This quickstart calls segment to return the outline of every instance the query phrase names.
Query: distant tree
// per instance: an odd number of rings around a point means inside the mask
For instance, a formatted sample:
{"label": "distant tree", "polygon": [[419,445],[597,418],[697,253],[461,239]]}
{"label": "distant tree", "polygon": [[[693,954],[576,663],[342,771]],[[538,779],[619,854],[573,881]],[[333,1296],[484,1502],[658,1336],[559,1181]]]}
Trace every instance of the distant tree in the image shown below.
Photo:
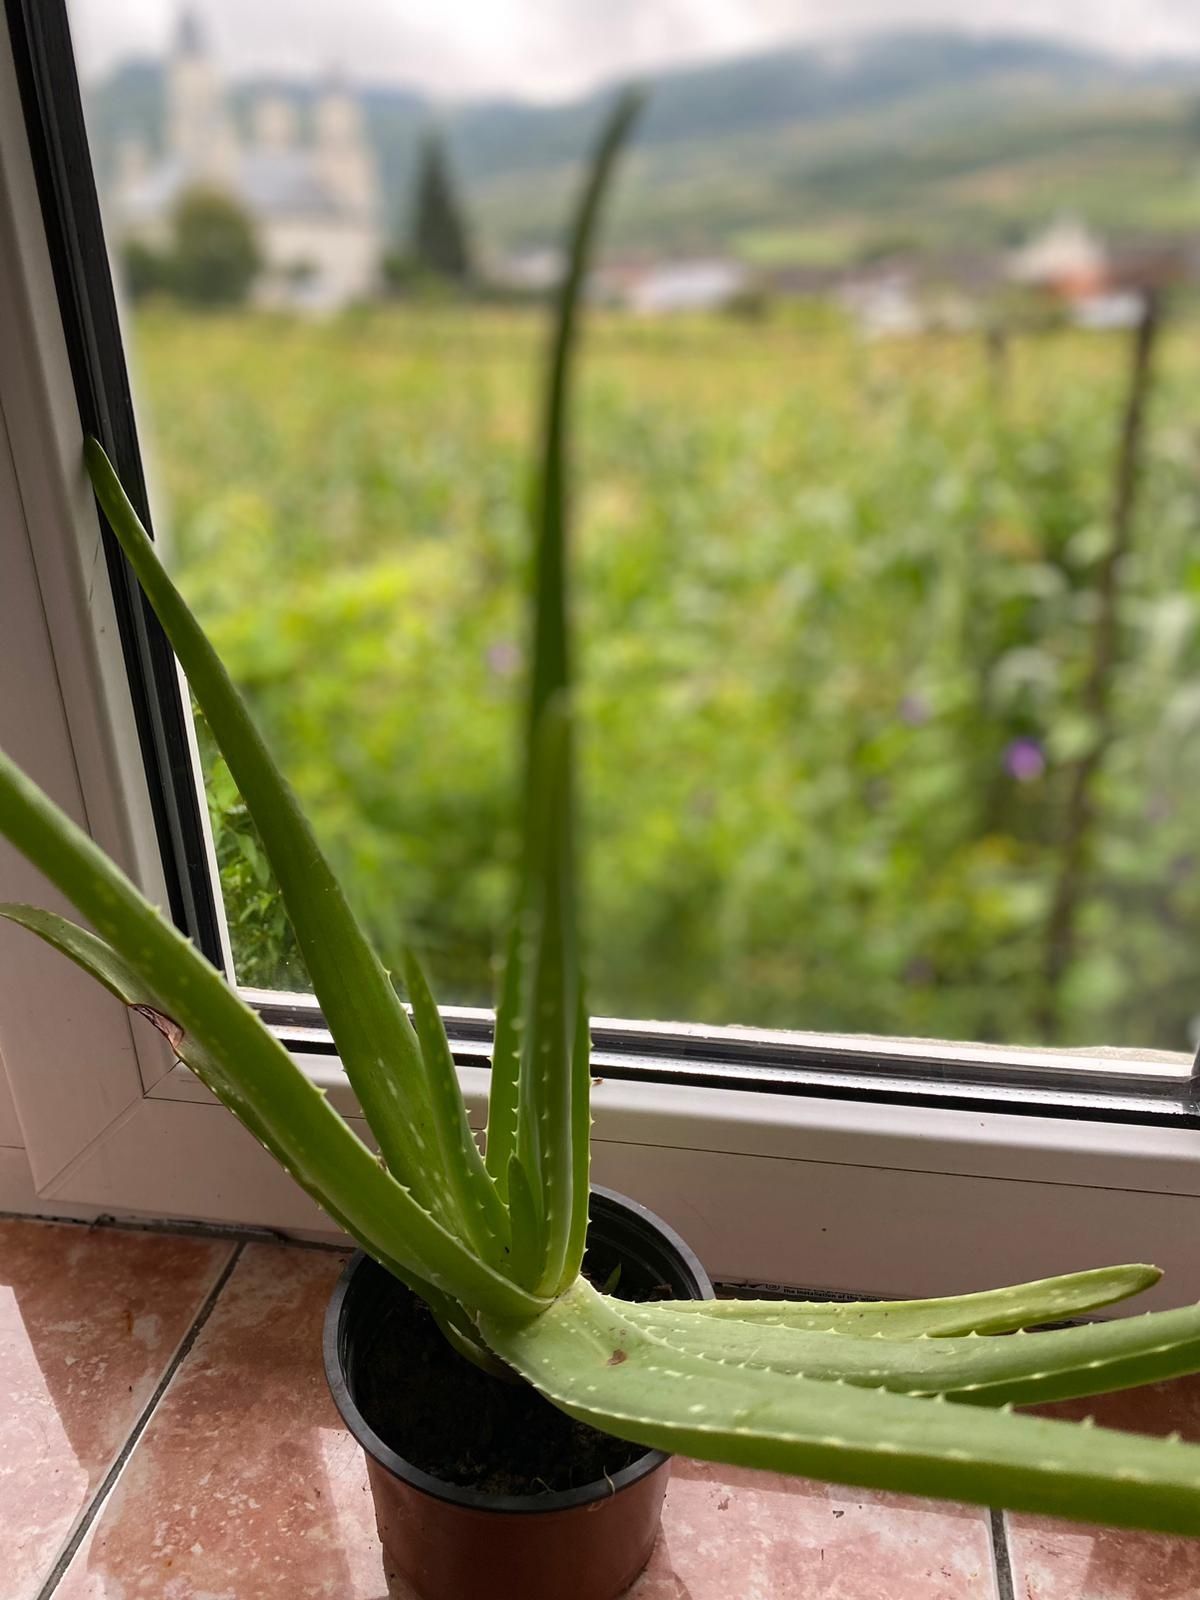
{"label": "distant tree", "polygon": [[181,299],[203,306],[229,306],[243,303],[262,264],[252,220],[237,202],[218,190],[195,188],[182,195],[173,218],[172,288]]}
{"label": "distant tree", "polygon": [[173,287],[173,257],[166,252],[155,248],[138,239],[128,239],[121,249],[121,277],[125,292],[131,301],[137,302],[155,294],[170,292]]}
{"label": "distant tree", "polygon": [[412,223],[411,258],[419,270],[437,277],[464,283],[471,275],[470,251],[463,211],[441,136],[431,129],[423,140],[418,160]]}

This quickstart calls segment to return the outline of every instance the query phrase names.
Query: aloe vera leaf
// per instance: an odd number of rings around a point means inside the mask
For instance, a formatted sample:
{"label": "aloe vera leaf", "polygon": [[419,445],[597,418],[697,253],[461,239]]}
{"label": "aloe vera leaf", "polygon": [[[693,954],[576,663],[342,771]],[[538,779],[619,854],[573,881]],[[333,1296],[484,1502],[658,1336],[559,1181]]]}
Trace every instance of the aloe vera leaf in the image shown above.
{"label": "aloe vera leaf", "polygon": [[433,1120],[434,1135],[440,1141],[436,1151],[425,1153],[443,1169],[453,1194],[456,1212],[464,1218],[469,1239],[480,1256],[495,1265],[505,1262],[509,1232],[508,1218],[471,1132],[453,1058],[442,1020],[421,964],[414,951],[404,951],[405,980],[428,1080],[437,1112]]}
{"label": "aloe vera leaf", "polygon": [[1157,1440],[1062,1422],[806,1378],[722,1362],[722,1327],[712,1326],[712,1359],[673,1349],[638,1326],[627,1305],[602,1297],[581,1279],[543,1314],[517,1324],[485,1315],[479,1324],[490,1345],[554,1403],[582,1421],[644,1445],[734,1464],[800,1474],[835,1482],[1180,1534],[1200,1533],[1200,1449],[1171,1440]]}
{"label": "aloe vera leaf", "polygon": [[841,1379],[854,1384],[916,1394],[943,1394],[948,1398],[987,1405],[1024,1404],[1078,1397],[1175,1377],[1200,1368],[1200,1307],[1195,1306],[1055,1331],[995,1337],[918,1337],[905,1340],[859,1337],[841,1332],[811,1332],[725,1320],[718,1324],[674,1313],[669,1304],[632,1307],[628,1316],[651,1335],[677,1349],[709,1357],[719,1340],[722,1359],[817,1379]]}
{"label": "aloe vera leaf", "polygon": [[1044,1323],[1071,1319],[1120,1301],[1155,1285],[1163,1275],[1156,1266],[1133,1264],[1082,1271],[1008,1287],[950,1297],[883,1302],[831,1302],[730,1300],[670,1303],[673,1311],[715,1322],[734,1321],[813,1332],[828,1330],[889,1339],[1004,1333]]}
{"label": "aloe vera leaf", "polygon": [[533,570],[534,646],[527,725],[527,792],[533,791],[533,760],[538,726],[548,703],[571,685],[566,565],[569,395],[581,304],[602,205],[617,159],[642,105],[642,96],[632,89],[619,96],[601,133],[569,234],[567,265],[558,295],[540,437],[541,451],[534,498],[535,557]]}
{"label": "aloe vera leaf", "polygon": [[515,918],[510,932],[497,1002],[488,1099],[488,1115],[485,1144],[485,1164],[502,1199],[507,1200],[509,1162],[515,1150],[522,1020],[522,931],[520,919]]}
{"label": "aloe vera leaf", "polygon": [[540,1273],[544,1257],[541,1220],[537,1206],[537,1198],[520,1159],[515,1153],[510,1159],[507,1189],[512,1231],[512,1271],[517,1282],[523,1284],[535,1281]]}
{"label": "aloe vera leaf", "polygon": [[415,1289],[426,1301],[440,1331],[456,1353],[490,1376],[514,1380],[512,1369],[487,1346],[470,1315],[460,1303],[435,1293],[431,1295],[423,1289]]}
{"label": "aloe vera leaf", "polygon": [[526,1174],[538,1191],[542,1262],[536,1287],[551,1294],[572,1281],[581,1265],[583,1232],[578,1220],[588,1203],[586,1158],[572,1146],[586,1124],[578,1100],[590,1094],[585,1062],[582,1074],[573,1047],[580,990],[573,827],[574,777],[570,704],[571,669],[567,567],[568,400],[582,296],[603,199],[618,155],[639,108],[641,97],[629,92],[619,98],[602,131],[569,236],[568,261],[559,297],[551,350],[533,513],[535,547],[532,571],[533,643],[526,730],[521,884],[518,895],[518,916],[529,935],[533,959],[526,981],[527,1008],[518,1086],[517,1151]]}
{"label": "aloe vera leaf", "polygon": [[570,1280],[560,1282],[559,1289],[566,1288],[581,1268],[585,1251],[589,1216],[592,1114],[590,1101],[591,1079],[591,1051],[590,1018],[582,992],[578,998],[576,1028],[573,1042],[572,1075],[574,1084],[584,1083],[583,1092],[573,1092],[571,1108],[572,1126],[571,1150],[574,1164],[571,1233],[568,1242],[563,1272],[572,1274]]}
{"label": "aloe vera leaf", "polygon": [[576,1208],[589,1197],[575,1194],[576,1163],[572,1143],[572,1098],[576,1091],[571,1058],[579,990],[568,809],[562,798],[567,780],[569,728],[567,709],[561,696],[548,704],[539,727],[536,865],[528,910],[534,928],[519,1079],[518,1156],[526,1175],[535,1183],[539,1223],[540,1263],[529,1287],[550,1295],[560,1288]]}
{"label": "aloe vera leaf", "polygon": [[438,1111],[427,1084],[418,1041],[398,996],[358,923],[289,784],[278,769],[241,696],[196,619],[167,574],[101,446],[91,438],[85,444],[86,461],[99,502],[172,645],[255,824],[277,879],[301,952],[348,1076],[389,1168],[449,1228],[464,1237],[465,1219],[456,1213],[444,1172],[423,1157],[422,1143],[435,1138],[433,1127]]}
{"label": "aloe vera leaf", "polygon": [[102,938],[51,913],[32,907],[5,905],[1,914],[31,931],[81,965],[126,1004],[138,1008],[165,1035],[175,1052],[317,1202],[379,1261],[422,1293],[427,1286],[465,1304],[532,1309],[539,1303],[476,1257],[422,1208],[405,1187],[389,1174],[291,1059],[290,1055],[201,955],[139,893],[91,841],[0,753],[0,830],[50,878],[107,937]]}

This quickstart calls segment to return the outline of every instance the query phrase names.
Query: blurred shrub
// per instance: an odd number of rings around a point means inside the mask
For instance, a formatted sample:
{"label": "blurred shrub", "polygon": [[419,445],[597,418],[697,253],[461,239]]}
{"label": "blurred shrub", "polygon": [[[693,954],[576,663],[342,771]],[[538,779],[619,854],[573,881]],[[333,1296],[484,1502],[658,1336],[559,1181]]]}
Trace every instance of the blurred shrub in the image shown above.
{"label": "blurred shrub", "polygon": [[[134,303],[155,295],[167,295],[197,307],[225,309],[245,302],[262,263],[251,218],[234,200],[220,191],[196,188],[182,195],[172,217],[169,244],[159,247],[137,238],[126,239],[121,248],[124,288]],[[307,264],[297,263],[291,271],[300,278],[313,270]]]}
{"label": "blurred shrub", "polygon": [[220,191],[196,188],[182,195],[173,217],[173,246],[171,260],[171,281],[176,294],[185,301],[198,306],[214,307],[240,305],[246,298],[262,263],[252,222],[247,213],[234,200]]}

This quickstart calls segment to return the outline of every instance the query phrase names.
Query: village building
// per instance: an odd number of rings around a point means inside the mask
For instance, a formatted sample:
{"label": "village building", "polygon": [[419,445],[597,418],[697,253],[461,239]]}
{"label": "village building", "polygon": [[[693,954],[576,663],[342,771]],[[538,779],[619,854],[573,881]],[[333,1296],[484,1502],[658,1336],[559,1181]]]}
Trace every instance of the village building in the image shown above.
{"label": "village building", "polygon": [[262,93],[251,107],[247,127],[240,126],[194,14],[183,13],[167,65],[164,149],[155,160],[143,145],[127,142],[121,151],[112,204],[118,236],[156,246],[167,245],[174,209],[189,190],[206,189],[226,194],[244,208],[253,223],[264,265],[254,293],[261,304],[318,312],[332,311],[370,294],[376,288],[384,245],[379,180],[374,157],[366,139],[360,106],[344,81],[332,76],[312,99],[310,126],[302,132],[294,99],[275,93]]}
{"label": "village building", "polygon": [[589,281],[589,293],[596,302],[648,317],[688,313],[712,313],[729,309],[754,286],[749,268],[734,259],[716,258],[611,261],[594,270]]}
{"label": "village building", "polygon": [[1057,219],[1010,255],[1007,272],[1014,283],[1048,293],[1068,303],[1079,302],[1107,291],[1109,284],[1109,263],[1105,246],[1081,220],[1065,216]]}
{"label": "village building", "polygon": [[1013,281],[1058,303],[1076,325],[1100,331],[1133,327],[1142,319],[1146,295],[1187,282],[1195,282],[1199,263],[1194,239],[1159,234],[1143,240],[1127,237],[1113,244],[1104,244],[1082,224],[1062,218],[1037,235],[1009,259],[1009,276]]}
{"label": "village building", "polygon": [[738,261],[720,258],[668,261],[656,264],[631,285],[627,299],[628,309],[644,316],[721,311],[729,307],[748,291],[751,279],[748,269]]}

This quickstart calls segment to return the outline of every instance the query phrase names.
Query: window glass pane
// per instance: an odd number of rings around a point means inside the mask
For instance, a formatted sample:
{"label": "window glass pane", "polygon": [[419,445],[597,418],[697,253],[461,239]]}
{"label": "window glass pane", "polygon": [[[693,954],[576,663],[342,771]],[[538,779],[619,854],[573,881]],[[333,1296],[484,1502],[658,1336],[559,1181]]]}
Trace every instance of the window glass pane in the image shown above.
{"label": "window glass pane", "polygon": [[[404,931],[427,953],[444,1001],[488,1004],[512,872],[513,762],[524,643],[519,591],[538,367],[562,227],[604,86],[637,69],[656,83],[604,237],[576,412],[586,815],[593,1010],[628,1016],[1022,1042],[1189,1047],[1200,934],[1200,493],[1200,351],[1192,308],[1200,153],[1200,23],[1164,2],[1121,17],[1086,3],[976,6],[971,34],[954,30],[959,8],[880,1],[813,9],[650,0],[636,7],[291,0],[201,0],[189,9],[75,0],[72,15],[161,526],[182,582],[261,719],[390,965]],[[227,772],[201,727],[205,774],[239,978],[257,986],[305,986],[271,878]],[[1144,381],[1134,375],[1147,295],[1164,307]]]}

